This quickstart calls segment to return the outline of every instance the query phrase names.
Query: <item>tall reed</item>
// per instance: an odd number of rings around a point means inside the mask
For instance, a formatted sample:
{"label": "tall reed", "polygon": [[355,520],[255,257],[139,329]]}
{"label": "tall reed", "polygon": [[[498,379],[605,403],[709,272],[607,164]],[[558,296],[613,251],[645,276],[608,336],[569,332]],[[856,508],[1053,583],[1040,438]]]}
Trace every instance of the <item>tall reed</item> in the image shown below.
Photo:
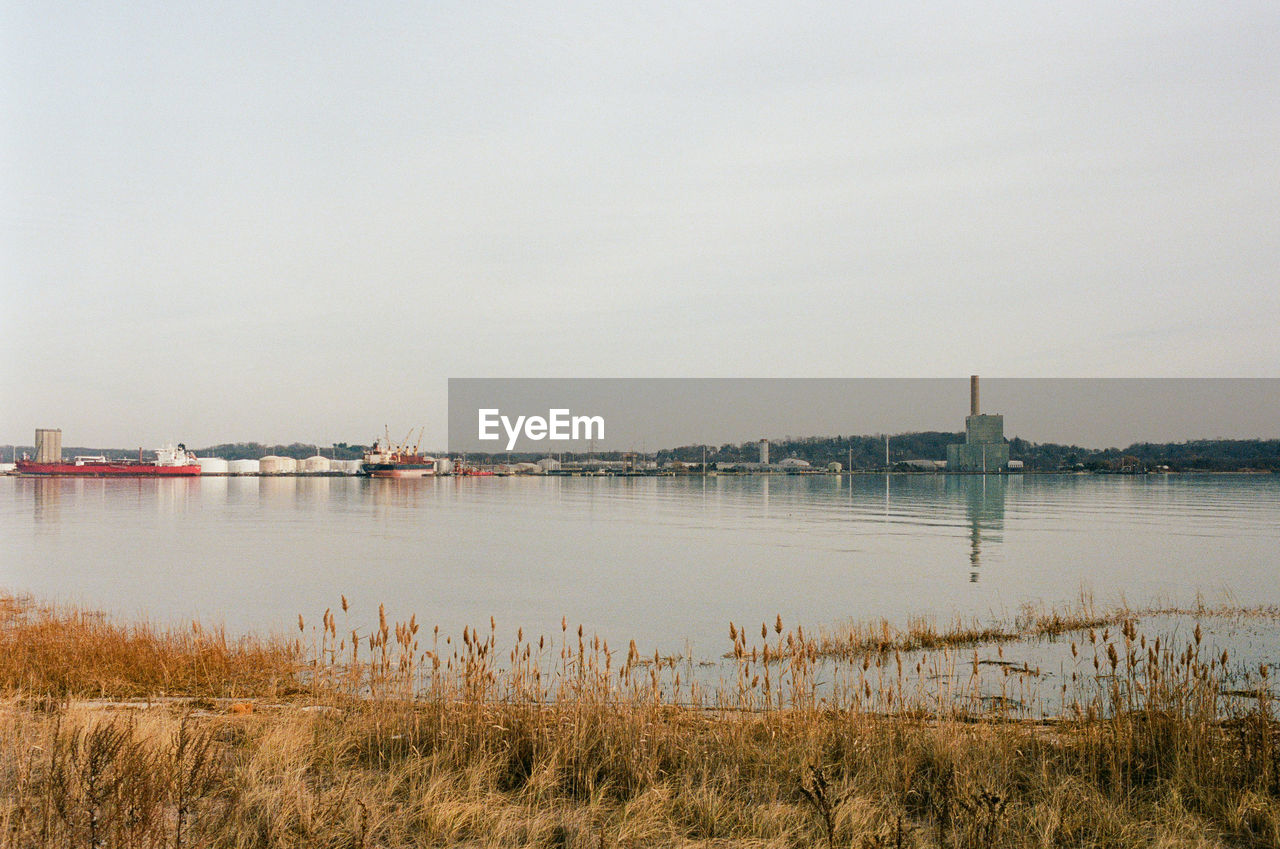
{"label": "tall reed", "polygon": [[[1066,694],[1052,716],[1037,715],[1030,706],[1035,671],[983,663],[972,644],[905,645],[896,631],[879,626],[880,646],[837,654],[824,651],[824,636],[781,621],[728,625],[729,657],[713,679],[688,659],[616,647],[565,621],[556,636],[509,635],[492,619],[455,637],[379,614],[366,630],[350,622],[346,604],[302,625],[297,637],[251,643],[277,664],[270,677],[229,669],[234,680],[264,682],[258,692],[199,677],[166,678],[144,664],[136,678],[89,676],[93,688],[69,689],[84,655],[68,649],[19,655],[51,666],[0,677],[0,835],[7,846],[678,846],[1148,846],[1280,845],[1280,761],[1270,668],[1243,670],[1196,629],[1182,641],[1144,632],[1136,616],[1099,617],[1051,634],[1072,647]],[[137,630],[26,603],[4,619],[4,640],[43,638],[58,644],[113,632],[120,641],[151,640],[152,665],[169,668],[202,644],[160,629]],[[178,680],[193,687],[186,700],[106,706],[69,695],[131,696]],[[254,667],[259,656],[228,643],[227,662]]]}

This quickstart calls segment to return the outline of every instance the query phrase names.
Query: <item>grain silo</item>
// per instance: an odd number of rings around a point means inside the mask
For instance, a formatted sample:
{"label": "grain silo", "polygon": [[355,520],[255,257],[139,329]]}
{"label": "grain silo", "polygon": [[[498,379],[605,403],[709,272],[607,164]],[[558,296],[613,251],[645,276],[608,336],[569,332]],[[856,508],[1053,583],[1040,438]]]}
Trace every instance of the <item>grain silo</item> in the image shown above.
{"label": "grain silo", "polygon": [[60,429],[36,429],[35,434],[35,463],[59,463],[62,459],[62,433]]}
{"label": "grain silo", "polygon": [[197,458],[197,461],[200,466],[202,475],[225,475],[229,473],[229,464],[227,460],[221,458],[211,457]]}
{"label": "grain silo", "polygon": [[234,475],[257,475],[261,473],[260,461],[256,459],[236,459],[228,462],[228,473]]}
{"label": "grain silo", "polygon": [[326,473],[331,471],[331,460],[319,454],[306,458],[302,463],[302,471],[309,473]]}

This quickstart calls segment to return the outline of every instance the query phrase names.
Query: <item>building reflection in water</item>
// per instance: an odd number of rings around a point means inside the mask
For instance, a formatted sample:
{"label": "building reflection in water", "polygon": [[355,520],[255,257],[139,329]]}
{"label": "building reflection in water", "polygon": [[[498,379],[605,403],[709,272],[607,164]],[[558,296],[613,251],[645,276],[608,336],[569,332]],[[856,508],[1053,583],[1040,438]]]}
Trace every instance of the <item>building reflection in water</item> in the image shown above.
{"label": "building reflection in water", "polygon": [[283,503],[289,503],[294,500],[298,487],[298,478],[291,475],[287,476],[281,475],[276,476],[264,475],[257,479],[259,498],[265,501],[277,501]]}
{"label": "building reflection in water", "polygon": [[59,525],[63,480],[58,478],[40,477],[19,477],[19,481],[26,485],[30,485],[33,493],[33,517],[37,526],[43,526],[50,529],[56,529]]}
{"label": "building reflection in water", "polygon": [[1007,475],[946,475],[946,491],[950,499],[963,501],[969,530],[969,542],[970,582],[979,582],[980,570],[984,543],[997,543],[1003,540],[1006,495],[1009,479]]}

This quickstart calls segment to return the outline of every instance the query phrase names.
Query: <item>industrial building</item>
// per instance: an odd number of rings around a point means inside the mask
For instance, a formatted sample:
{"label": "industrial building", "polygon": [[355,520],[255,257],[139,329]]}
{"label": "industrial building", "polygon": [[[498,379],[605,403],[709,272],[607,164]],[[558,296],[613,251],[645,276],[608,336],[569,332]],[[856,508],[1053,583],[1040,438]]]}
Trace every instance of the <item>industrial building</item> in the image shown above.
{"label": "industrial building", "polygon": [[37,429],[35,433],[35,463],[60,463],[62,459],[62,429]]}
{"label": "industrial building", "polygon": [[1009,447],[1004,439],[1002,414],[981,414],[979,396],[979,378],[975,374],[971,378],[971,414],[965,418],[965,443],[947,446],[947,472],[998,473],[1007,472],[1009,464]]}

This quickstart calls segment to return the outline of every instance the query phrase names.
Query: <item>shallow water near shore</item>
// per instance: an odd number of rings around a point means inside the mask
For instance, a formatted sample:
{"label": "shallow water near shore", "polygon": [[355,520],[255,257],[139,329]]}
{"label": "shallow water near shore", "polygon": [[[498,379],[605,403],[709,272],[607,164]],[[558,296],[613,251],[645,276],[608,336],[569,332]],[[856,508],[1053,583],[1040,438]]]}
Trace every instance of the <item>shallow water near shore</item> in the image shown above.
{"label": "shallow water near shore", "polygon": [[728,646],[727,622],[753,627],[776,618],[814,630],[877,616],[899,622],[916,615],[988,619],[1008,616],[1022,604],[1069,605],[1087,588],[1099,606],[1158,602],[1280,605],[1280,476],[844,476],[661,478],[521,478],[390,480],[339,478],[204,478],[193,480],[0,479],[0,520],[5,542],[0,587],[162,622],[224,623],[230,632],[295,630],[298,613],[311,623],[346,596],[352,605],[349,627],[365,629],[385,602],[388,616],[440,626],[442,635],[496,619],[499,632],[559,633],[562,620],[624,646],[629,638],[648,648],[717,658]]}

